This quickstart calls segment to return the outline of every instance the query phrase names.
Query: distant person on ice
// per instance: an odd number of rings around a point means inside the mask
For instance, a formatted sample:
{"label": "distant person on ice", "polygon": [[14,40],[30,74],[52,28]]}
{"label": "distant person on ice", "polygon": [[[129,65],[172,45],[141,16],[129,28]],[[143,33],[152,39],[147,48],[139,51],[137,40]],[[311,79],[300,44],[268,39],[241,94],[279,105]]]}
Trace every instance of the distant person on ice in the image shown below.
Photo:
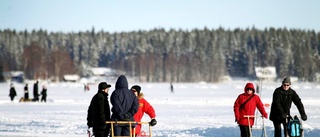
{"label": "distant person on ice", "polygon": [[41,102],[44,102],[42,101],[46,102],[47,94],[47,88],[44,84],[41,92]]}
{"label": "distant person on ice", "polygon": [[[111,108],[112,114],[111,119],[114,121],[135,121],[133,117],[136,113],[138,111],[139,105],[138,100],[134,93],[130,90],[129,90],[127,78],[123,75],[121,75],[117,80],[115,85],[115,89],[112,93],[111,98],[112,110]],[[130,136],[130,128],[128,124],[118,124],[114,125],[114,136]]]}
{"label": "distant person on ice", "polygon": [[10,96],[11,101],[13,101],[15,96],[17,96],[17,94],[13,84],[10,84],[9,96]]}
{"label": "distant person on ice", "polygon": [[34,96],[33,101],[37,101],[38,103],[39,99],[38,87],[38,83],[39,83],[37,80],[35,84],[34,82],[33,91],[33,98]]}
{"label": "distant person on ice", "polygon": [[[251,116],[255,116],[255,111],[257,107],[261,114],[264,118],[268,118],[268,115],[265,110],[264,107],[263,103],[261,101],[259,96],[257,95],[255,95],[255,89],[253,84],[251,83],[247,83],[244,89],[244,93],[240,94],[237,98],[234,104],[234,110],[235,120],[238,124],[240,129],[241,137],[250,137],[250,135],[252,131],[249,130],[249,125],[251,128],[253,124],[254,126],[254,117],[250,117],[250,119],[248,122],[248,118],[244,116],[246,115]],[[250,121],[250,126],[249,124]]]}
{"label": "distant person on ice", "polygon": [[174,88],[172,83],[170,83],[170,89],[171,93],[174,93]]}
{"label": "distant person on ice", "polygon": [[88,83],[84,83],[84,90],[85,92],[90,90],[89,85]]}
{"label": "distant person on ice", "polygon": [[110,121],[110,108],[108,98],[108,92],[111,85],[110,85],[105,82],[101,82],[98,86],[98,91],[93,97],[88,108],[87,115],[87,124],[88,128],[93,128],[93,133],[95,137],[108,137],[110,129],[110,125],[108,124],[107,126],[106,121]]}
{"label": "distant person on ice", "polygon": [[274,137],[281,137],[281,123],[283,126],[284,132],[284,136],[286,137],[287,135],[288,134],[284,131],[287,131],[287,123],[290,119],[290,111],[292,102],[295,104],[300,114],[303,121],[307,121],[307,116],[305,112],[304,106],[302,103],[300,98],[296,92],[296,91],[291,88],[291,82],[290,77],[285,77],[282,82],[282,84],[280,87],[276,88],[273,94],[273,96],[270,113],[270,120],[273,121],[274,129]]}
{"label": "distant person on ice", "polygon": [[[141,87],[137,85],[135,85],[131,87],[131,91],[136,95],[139,101],[139,107],[137,113],[135,113],[134,118],[136,122],[141,122],[142,116],[143,118],[144,113],[148,114],[151,120],[150,123],[151,126],[155,126],[157,123],[156,118],[155,120],[156,114],[154,108],[150,105],[148,101],[144,99],[144,97],[143,93],[139,92],[141,91]],[[135,128],[135,132],[136,136],[141,136],[141,124],[137,124]]]}
{"label": "distant person on ice", "polygon": [[28,100],[29,98],[28,85],[29,84],[25,84],[24,89],[24,100]]}

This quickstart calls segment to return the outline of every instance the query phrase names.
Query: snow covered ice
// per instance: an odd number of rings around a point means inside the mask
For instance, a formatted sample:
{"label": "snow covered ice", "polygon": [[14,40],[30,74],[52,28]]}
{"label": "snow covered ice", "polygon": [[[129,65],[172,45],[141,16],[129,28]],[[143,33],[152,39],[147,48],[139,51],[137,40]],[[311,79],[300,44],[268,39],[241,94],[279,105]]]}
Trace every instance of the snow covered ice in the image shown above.
{"label": "snow covered ice", "polygon": [[[238,137],[240,132],[237,125],[234,121],[233,104],[238,95],[244,92],[243,89],[246,83],[251,81],[232,81],[214,84],[210,83],[173,83],[174,89],[174,93],[170,93],[170,83],[134,83],[129,81],[129,87],[135,84],[139,84],[142,88],[141,92],[145,93],[145,98],[152,104],[156,111],[158,124],[152,128],[153,136],[158,137],[233,137]],[[97,92],[97,85],[91,85],[89,92],[84,92],[84,86],[80,83],[51,83],[47,85],[48,91],[47,103],[35,102],[31,102],[19,103],[20,97],[23,97],[23,90],[24,84],[14,84],[18,95],[12,103],[8,96],[10,83],[0,83],[0,137],[38,137],[42,136],[51,137],[59,137],[63,136],[74,137],[80,137],[87,136],[87,127],[86,122],[87,108],[93,95]],[[308,116],[308,120],[303,122],[306,137],[318,137],[320,134],[320,84],[308,83],[301,83],[293,82],[292,88],[297,91],[303,102]],[[273,91],[276,87],[280,86],[281,82],[264,82],[262,85],[262,94],[260,95],[263,103],[271,104]],[[255,128],[259,128],[253,130],[253,135],[260,137],[262,132],[260,128],[262,124],[261,119],[257,119]],[[265,122],[268,136],[273,136],[273,126],[270,120],[265,119]],[[292,104],[291,115],[299,115],[298,110]],[[29,83],[29,95],[32,99],[33,83]],[[149,117],[145,115],[142,121],[150,121]],[[109,83],[112,85],[110,93],[114,90],[114,83]],[[142,130],[149,132],[146,124]],[[270,107],[266,107],[267,114],[270,112]],[[41,82],[39,86],[41,91]]]}

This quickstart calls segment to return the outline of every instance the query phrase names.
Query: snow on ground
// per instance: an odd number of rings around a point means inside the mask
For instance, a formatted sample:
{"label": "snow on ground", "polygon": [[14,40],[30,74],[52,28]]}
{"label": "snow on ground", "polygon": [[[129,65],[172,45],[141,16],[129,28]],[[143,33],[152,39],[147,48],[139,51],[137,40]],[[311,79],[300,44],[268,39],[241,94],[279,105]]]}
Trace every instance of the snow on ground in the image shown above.
{"label": "snow on ground", "polygon": [[[239,129],[234,121],[233,104],[238,95],[244,92],[243,89],[247,81],[233,81],[229,82],[213,84],[205,83],[173,83],[174,87],[174,93],[170,92],[170,83],[141,83],[142,91],[145,95],[145,98],[152,104],[156,111],[158,124],[152,128],[153,136],[160,137],[222,137],[234,137],[239,136]],[[23,96],[23,90],[24,84],[15,84],[18,95],[12,103],[8,98],[9,90],[9,83],[0,83],[0,137],[38,137],[42,136],[53,137],[69,136],[70,137],[80,137],[87,136],[86,115],[87,108],[92,97],[97,92],[97,85],[91,85],[89,92],[84,92],[83,84],[79,83],[51,83],[47,85],[48,89],[48,94],[47,103],[35,102],[19,103],[19,98]],[[308,116],[308,120],[304,122],[305,136],[310,137],[317,137],[320,133],[320,85],[312,83],[293,83],[292,88],[296,90],[302,99]],[[271,104],[273,90],[281,84],[279,83],[269,82],[264,82],[262,86],[262,94],[260,95],[264,103]],[[261,119],[257,120],[253,133],[254,136],[261,136]],[[268,136],[273,136],[273,126],[271,121],[266,119],[265,122]],[[299,114],[294,104],[291,110],[292,115]],[[33,83],[29,83],[29,93],[32,98]],[[149,117],[146,114],[142,121],[150,121]],[[146,124],[142,129],[148,132]],[[111,93],[114,89],[114,83],[112,83]],[[266,106],[266,110],[269,114],[270,108]],[[129,82],[130,86],[138,83]]]}

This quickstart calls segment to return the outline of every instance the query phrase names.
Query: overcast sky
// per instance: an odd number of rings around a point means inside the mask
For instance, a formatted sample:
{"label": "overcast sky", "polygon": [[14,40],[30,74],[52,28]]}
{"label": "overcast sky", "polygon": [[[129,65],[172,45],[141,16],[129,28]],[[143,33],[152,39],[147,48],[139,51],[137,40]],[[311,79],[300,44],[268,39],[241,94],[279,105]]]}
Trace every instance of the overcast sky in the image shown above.
{"label": "overcast sky", "polygon": [[96,32],[102,30],[110,32],[149,30],[156,28],[191,30],[195,28],[202,29],[206,27],[210,29],[216,29],[220,27],[227,29],[241,28],[244,29],[254,26],[259,29],[263,29],[268,27],[311,30],[320,31],[320,0],[125,0],[61,0],[0,0],[0,30],[7,29],[13,29],[18,31],[29,30],[27,31],[43,29],[53,33],[58,31],[67,32],[91,31],[94,26]]}

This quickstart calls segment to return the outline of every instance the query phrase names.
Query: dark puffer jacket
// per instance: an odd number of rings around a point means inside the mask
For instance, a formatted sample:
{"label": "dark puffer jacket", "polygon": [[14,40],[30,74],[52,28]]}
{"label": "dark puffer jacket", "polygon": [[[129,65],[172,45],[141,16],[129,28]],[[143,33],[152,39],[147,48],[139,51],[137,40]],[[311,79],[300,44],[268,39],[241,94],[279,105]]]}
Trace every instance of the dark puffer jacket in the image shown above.
{"label": "dark puffer jacket", "polygon": [[288,114],[289,117],[290,115],[290,110],[292,102],[296,105],[298,109],[301,116],[302,117],[307,117],[304,109],[304,105],[302,103],[300,98],[296,92],[293,89],[289,88],[286,92],[282,87],[278,87],[274,92],[273,95],[273,99],[271,107],[270,116],[270,120],[276,122],[284,122],[284,121]]}
{"label": "dark puffer jacket", "polygon": [[109,128],[109,124],[108,127],[105,122],[108,121],[110,121],[110,108],[108,98],[108,94],[103,92],[104,91],[98,91],[98,93],[94,95],[94,96],[91,101],[90,105],[88,109],[87,122],[88,127],[93,127],[93,130],[97,132],[98,131],[104,130],[107,128]]}
{"label": "dark puffer jacket", "polygon": [[128,82],[125,76],[123,75],[121,75],[118,79],[116,83],[115,89],[112,94],[111,97],[111,101],[112,107],[111,112],[112,110],[112,120],[121,121],[134,121],[134,117],[133,119],[134,114],[138,111],[139,106],[137,97],[135,95],[132,91],[128,89]]}

